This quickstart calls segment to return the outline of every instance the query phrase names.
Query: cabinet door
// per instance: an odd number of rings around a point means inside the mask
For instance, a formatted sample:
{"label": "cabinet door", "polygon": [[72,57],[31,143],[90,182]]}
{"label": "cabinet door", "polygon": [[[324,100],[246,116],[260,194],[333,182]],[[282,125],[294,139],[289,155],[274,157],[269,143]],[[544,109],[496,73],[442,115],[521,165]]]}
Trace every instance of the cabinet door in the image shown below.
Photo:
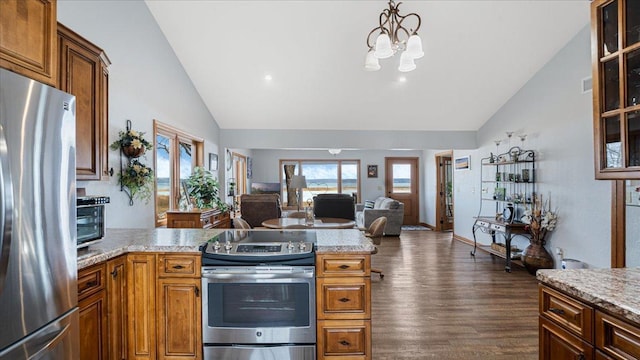
{"label": "cabinet door", "polygon": [[158,332],[159,336],[158,343],[158,359],[201,359],[202,355],[201,314],[200,279],[165,278],[158,280],[158,290],[157,298],[159,302]]}
{"label": "cabinet door", "polygon": [[587,360],[594,359],[594,347],[588,343],[571,334],[557,325],[541,316],[539,318],[539,342],[540,351],[539,360],[551,360],[580,359]]}
{"label": "cabinet door", "polygon": [[156,359],[156,285],[156,268],[155,255],[131,253],[127,255],[126,273],[127,291],[127,335],[128,359]]}
{"label": "cabinet door", "polygon": [[637,44],[640,40],[640,34],[637,30],[640,25],[640,8],[636,6],[637,0],[596,0],[591,3],[593,90],[593,115],[596,179],[640,179],[640,51]]}
{"label": "cabinet door", "polygon": [[106,295],[104,289],[79,302],[79,321],[80,343],[80,359],[84,360],[103,359],[107,359],[107,322]]}
{"label": "cabinet door", "polygon": [[126,283],[125,274],[126,255],[107,261],[107,298],[108,309],[107,313],[108,325],[108,355],[110,360],[119,360],[126,359],[127,354],[126,337],[127,332],[126,315]]}
{"label": "cabinet door", "polygon": [[0,5],[0,67],[5,68],[49,85],[55,86],[57,82],[57,45],[56,28],[57,6],[56,0],[1,0]]}
{"label": "cabinet door", "polygon": [[106,68],[106,64],[101,56],[102,50],[98,48],[60,23],[58,31],[60,50],[60,60],[59,88],[76,96],[76,174],[78,180],[102,180],[104,168],[103,161],[106,157],[106,123],[107,105],[108,74]]}

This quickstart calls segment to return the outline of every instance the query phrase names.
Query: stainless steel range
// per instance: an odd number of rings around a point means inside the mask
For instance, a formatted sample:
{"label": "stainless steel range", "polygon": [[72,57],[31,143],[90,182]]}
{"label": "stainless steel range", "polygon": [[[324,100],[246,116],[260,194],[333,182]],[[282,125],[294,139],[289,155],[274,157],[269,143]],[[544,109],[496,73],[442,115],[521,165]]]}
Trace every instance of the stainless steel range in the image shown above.
{"label": "stainless steel range", "polygon": [[312,231],[237,231],[229,230],[211,239],[202,246],[203,329],[204,359],[265,360],[269,359],[288,360],[315,359],[316,350],[315,273],[315,259],[314,246],[317,235]]}

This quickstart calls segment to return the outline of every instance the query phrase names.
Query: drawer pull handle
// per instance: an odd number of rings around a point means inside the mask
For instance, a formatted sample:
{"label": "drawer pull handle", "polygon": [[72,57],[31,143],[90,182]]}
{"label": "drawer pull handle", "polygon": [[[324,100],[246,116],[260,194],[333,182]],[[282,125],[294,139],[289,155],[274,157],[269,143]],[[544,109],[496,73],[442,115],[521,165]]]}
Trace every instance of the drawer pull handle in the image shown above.
{"label": "drawer pull handle", "polygon": [[345,303],[350,301],[350,299],[348,298],[342,297],[344,298],[340,298],[339,301]]}
{"label": "drawer pull handle", "polygon": [[87,282],[85,287],[84,290],[86,290],[90,289],[90,288],[95,286],[99,284],[98,283],[96,280],[91,281]]}
{"label": "drawer pull handle", "polygon": [[339,268],[342,269],[347,269],[351,266],[344,264],[342,265],[340,265]]}
{"label": "drawer pull handle", "polygon": [[549,311],[554,313],[558,315],[564,315],[565,313],[565,311],[561,309],[555,308],[549,308]]}
{"label": "drawer pull handle", "polygon": [[182,269],[185,267],[181,265],[175,265],[174,264],[173,269]]}
{"label": "drawer pull handle", "polygon": [[350,342],[346,341],[347,340],[343,340],[339,342],[341,343],[340,344],[344,346],[348,346],[351,345]]}

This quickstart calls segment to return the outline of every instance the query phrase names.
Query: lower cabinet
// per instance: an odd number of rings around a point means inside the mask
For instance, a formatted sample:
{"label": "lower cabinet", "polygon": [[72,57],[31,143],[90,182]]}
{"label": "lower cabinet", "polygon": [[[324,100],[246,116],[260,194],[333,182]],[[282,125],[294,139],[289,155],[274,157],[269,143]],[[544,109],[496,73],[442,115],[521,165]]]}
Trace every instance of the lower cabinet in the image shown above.
{"label": "lower cabinet", "polygon": [[127,358],[127,321],[126,312],[127,300],[126,275],[125,271],[126,261],[126,254],[106,262],[106,275],[107,279],[106,283],[107,311],[108,345],[108,360],[122,360]]}
{"label": "lower cabinet", "polygon": [[141,253],[131,253],[127,255],[127,327],[128,333],[127,337],[128,355],[128,359],[132,360],[143,359],[156,359],[156,286],[156,267],[155,254]]}
{"label": "lower cabinet", "polygon": [[609,314],[594,305],[544,285],[539,284],[539,333],[540,359],[596,359],[601,360],[618,359],[623,360],[640,359],[640,327],[636,324],[624,319]]}
{"label": "lower cabinet", "polygon": [[323,254],[316,257],[316,263],[317,277],[316,281],[317,317],[317,359],[371,359],[371,291],[370,268],[370,254]]}
{"label": "lower cabinet", "polygon": [[84,360],[103,359],[107,359],[107,297],[105,289],[105,264],[103,263],[81,270],[78,275],[78,285],[80,344],[80,358]]}
{"label": "lower cabinet", "polygon": [[157,298],[159,302],[158,323],[158,359],[201,359],[202,343],[200,312],[201,314],[200,289],[200,279],[193,279],[165,278],[158,281],[158,291]]}

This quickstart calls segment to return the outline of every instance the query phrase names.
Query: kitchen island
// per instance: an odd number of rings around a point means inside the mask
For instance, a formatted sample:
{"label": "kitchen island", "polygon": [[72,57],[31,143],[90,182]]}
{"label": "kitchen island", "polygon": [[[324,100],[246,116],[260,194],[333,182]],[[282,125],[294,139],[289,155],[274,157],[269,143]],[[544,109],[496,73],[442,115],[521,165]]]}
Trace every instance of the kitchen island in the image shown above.
{"label": "kitchen island", "polygon": [[539,290],[540,359],[554,358],[563,355],[558,358],[640,359],[640,268],[618,268],[612,269],[539,270],[536,276],[540,283]]}
{"label": "kitchen island", "polygon": [[[200,246],[228,229],[161,229],[107,229],[104,240],[78,253],[78,281],[81,335],[81,356],[99,353],[105,358],[154,359],[202,359],[202,307],[201,256]],[[332,358],[371,359],[371,303],[370,256],[376,247],[357,229],[332,229],[328,230],[315,230],[316,276],[317,359]],[[278,232],[283,230],[259,229],[250,231]],[[307,230],[285,230],[289,233]]]}

